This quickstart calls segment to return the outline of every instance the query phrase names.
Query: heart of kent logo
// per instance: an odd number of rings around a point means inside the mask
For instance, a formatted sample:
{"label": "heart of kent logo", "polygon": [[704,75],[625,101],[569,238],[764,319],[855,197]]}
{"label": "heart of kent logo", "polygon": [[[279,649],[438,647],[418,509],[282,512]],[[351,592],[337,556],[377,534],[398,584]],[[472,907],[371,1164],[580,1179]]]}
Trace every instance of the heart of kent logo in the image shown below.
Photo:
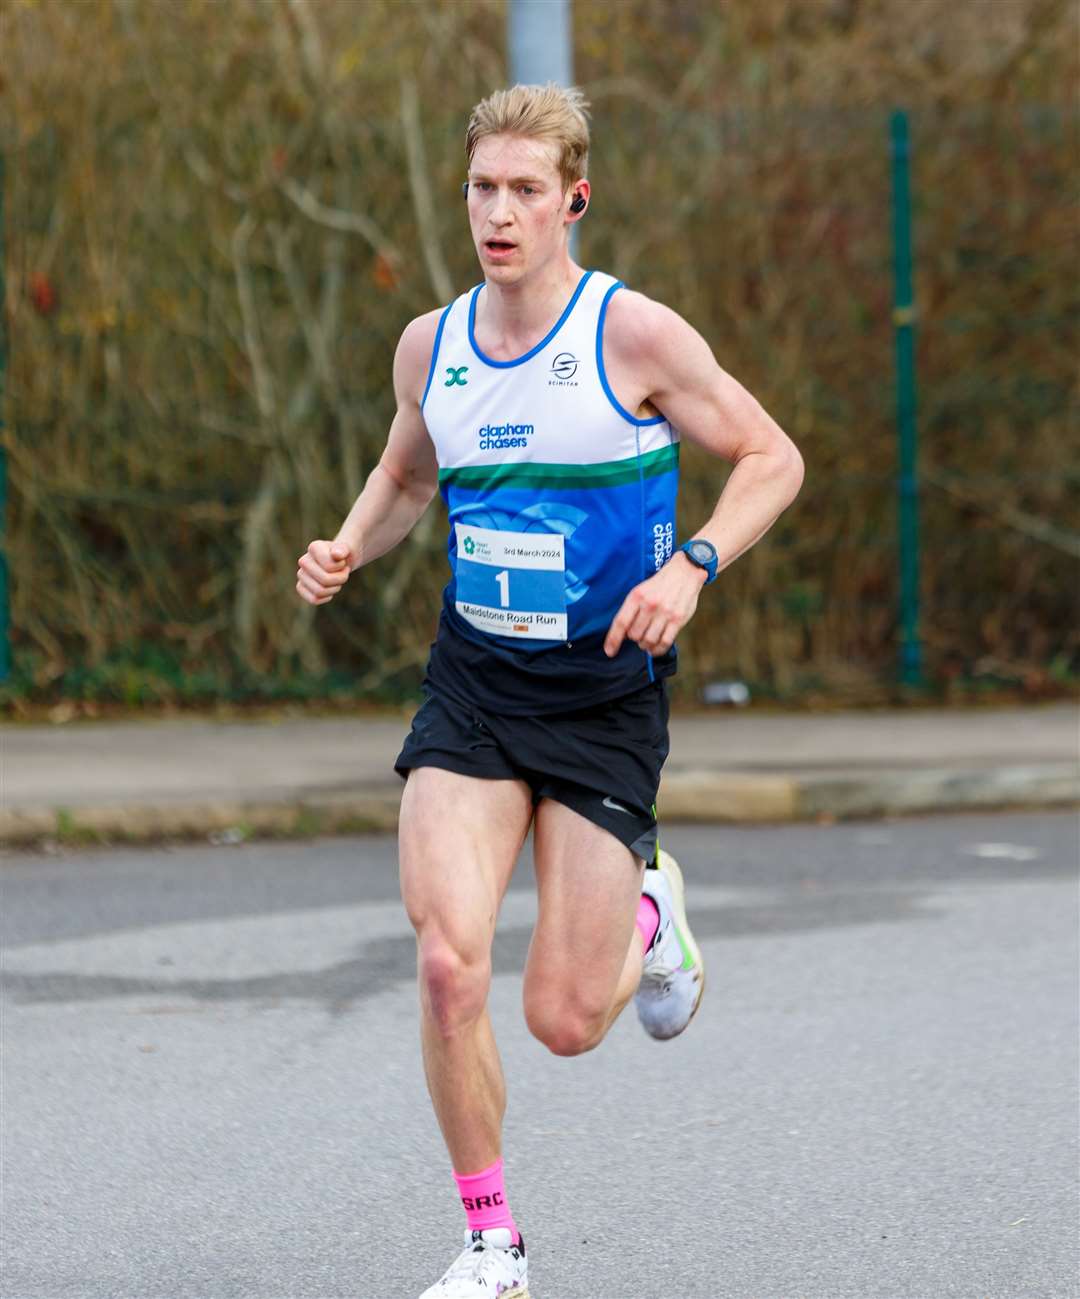
{"label": "heart of kent logo", "polygon": [[464,549],[467,555],[471,556],[475,551],[475,542],[469,535],[464,540]]}

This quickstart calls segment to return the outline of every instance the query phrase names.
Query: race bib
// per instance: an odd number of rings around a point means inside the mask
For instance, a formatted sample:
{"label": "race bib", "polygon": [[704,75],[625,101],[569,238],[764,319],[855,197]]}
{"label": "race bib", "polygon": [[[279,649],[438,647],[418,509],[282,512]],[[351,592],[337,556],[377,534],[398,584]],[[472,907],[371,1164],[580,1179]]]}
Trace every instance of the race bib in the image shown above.
{"label": "race bib", "polygon": [[460,615],[476,629],[495,635],[565,641],[567,634],[565,575],[565,537],[560,533],[511,532],[480,528],[456,522],[456,608]]}

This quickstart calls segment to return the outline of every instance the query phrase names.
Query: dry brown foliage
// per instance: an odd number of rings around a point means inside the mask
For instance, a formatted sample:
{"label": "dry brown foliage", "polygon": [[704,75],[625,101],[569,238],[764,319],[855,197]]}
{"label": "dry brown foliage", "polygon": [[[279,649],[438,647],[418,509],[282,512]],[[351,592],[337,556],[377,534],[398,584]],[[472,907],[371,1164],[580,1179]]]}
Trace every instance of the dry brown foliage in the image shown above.
{"label": "dry brown foliage", "polygon": [[[459,198],[464,124],[470,105],[504,79],[504,8],[494,0],[186,0],[14,0],[4,18],[7,186],[9,549],[18,690],[26,697],[68,692],[210,696],[346,679],[363,691],[409,689],[419,679],[445,574],[442,508],[435,506],[399,550],[353,578],[344,598],[316,612],[295,599],[294,562],[311,537],[332,535],[381,449],[392,410],[390,359],[403,324],[475,282],[477,271]],[[1077,9],[1063,0],[731,0],[576,0],[577,74],[594,104],[593,205],[583,233],[582,257],[679,309],[802,447],[809,471],[801,499],[761,544],[722,577],[683,638],[683,685],[730,672],[788,695],[814,682],[833,689],[892,679],[896,652],[895,453],[888,110],[912,111],[923,507],[923,629],[932,676],[993,672],[1034,678],[1076,670],[1080,471],[1076,433]],[[725,471],[686,451],[680,529],[686,533],[710,511]]]}

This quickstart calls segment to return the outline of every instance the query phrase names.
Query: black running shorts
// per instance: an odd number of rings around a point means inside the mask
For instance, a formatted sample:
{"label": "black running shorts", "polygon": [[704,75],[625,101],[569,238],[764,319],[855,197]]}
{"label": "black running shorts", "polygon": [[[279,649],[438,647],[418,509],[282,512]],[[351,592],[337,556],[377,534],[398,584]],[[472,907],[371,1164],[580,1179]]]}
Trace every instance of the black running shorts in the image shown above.
{"label": "black running shorts", "polygon": [[534,805],[542,798],[553,798],[608,831],[646,861],[654,860],[657,834],[655,804],[661,769],[668,753],[668,701],[664,682],[659,680],[621,698],[569,712],[528,717],[495,715],[429,690],[394,767],[403,778],[414,767],[431,766],[478,778],[524,780],[531,788]]}

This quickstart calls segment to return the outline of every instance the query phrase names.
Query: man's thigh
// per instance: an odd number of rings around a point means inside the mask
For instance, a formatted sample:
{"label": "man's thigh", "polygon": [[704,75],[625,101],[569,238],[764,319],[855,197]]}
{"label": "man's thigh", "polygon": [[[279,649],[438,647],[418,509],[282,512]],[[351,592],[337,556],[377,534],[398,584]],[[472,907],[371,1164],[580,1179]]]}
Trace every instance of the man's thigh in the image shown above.
{"label": "man's thigh", "polygon": [[611,1005],[629,951],[641,890],[643,861],[610,832],[563,804],[547,797],[538,804],[534,820],[534,852],[538,889],[539,913],[527,961],[525,979],[525,1003],[551,999],[559,1005],[574,1002],[593,1015],[605,1012]]}
{"label": "man's thigh", "polygon": [[464,955],[489,947],[498,910],[532,819],[533,809],[530,787],[523,781],[476,778],[437,767],[421,766],[410,770],[403,795],[399,820],[399,847],[402,896],[410,919],[418,933],[433,930]]}

